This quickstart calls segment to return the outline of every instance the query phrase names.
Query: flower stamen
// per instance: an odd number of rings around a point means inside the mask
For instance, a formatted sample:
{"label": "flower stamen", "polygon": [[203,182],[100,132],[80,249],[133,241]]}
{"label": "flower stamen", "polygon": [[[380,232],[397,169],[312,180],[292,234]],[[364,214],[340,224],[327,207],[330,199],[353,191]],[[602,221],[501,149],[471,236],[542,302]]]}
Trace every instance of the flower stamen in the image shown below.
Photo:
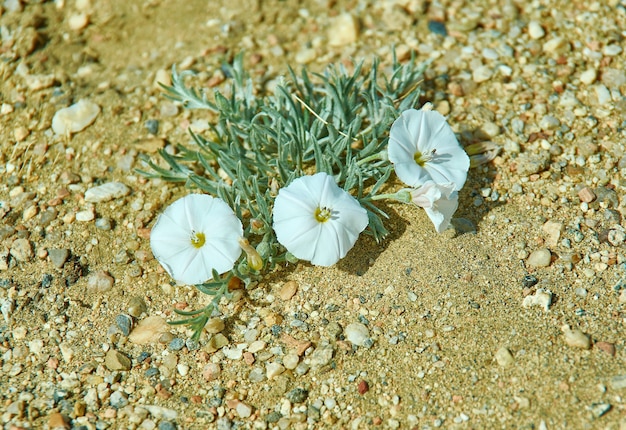
{"label": "flower stamen", "polygon": [[436,153],[436,149],[432,149],[432,151],[428,154],[422,154],[422,152],[418,151],[415,152],[414,157],[415,162],[421,167],[424,167],[424,164],[431,161],[435,158]]}
{"label": "flower stamen", "polygon": [[201,248],[205,243],[206,241],[205,233],[192,231],[192,235],[191,236],[190,241],[193,247],[197,249]]}
{"label": "flower stamen", "polygon": [[331,217],[332,213],[331,209],[327,208],[323,208],[317,207],[315,211],[315,218],[318,222],[323,223],[327,222]]}

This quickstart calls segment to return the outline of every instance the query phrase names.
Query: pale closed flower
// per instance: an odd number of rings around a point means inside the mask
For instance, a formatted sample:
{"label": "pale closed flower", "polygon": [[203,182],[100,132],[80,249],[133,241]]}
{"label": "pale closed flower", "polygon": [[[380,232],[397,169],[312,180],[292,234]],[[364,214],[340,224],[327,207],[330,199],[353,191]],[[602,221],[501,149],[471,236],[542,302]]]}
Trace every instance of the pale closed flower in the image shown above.
{"label": "pale closed flower", "polygon": [[458,192],[454,190],[454,184],[450,183],[446,184],[437,184],[433,181],[429,181],[417,189],[409,190],[411,197],[411,202],[416,205],[423,208],[433,223],[437,232],[441,234],[449,225],[453,215],[458,207]]}
{"label": "pale closed flower", "polygon": [[230,271],[242,252],[239,242],[243,234],[242,224],[228,205],[220,199],[204,194],[191,194],[176,201],[168,207],[159,217],[151,232],[150,243],[154,256],[170,275],[179,283],[190,284],[199,284],[211,279],[213,270],[221,274]]}
{"label": "pale closed flower", "polygon": [[368,226],[368,215],[355,198],[338,186],[332,177],[325,173],[318,173],[311,176],[304,176],[296,179],[285,188],[280,189],[274,203],[273,216],[273,225],[278,241],[294,256],[320,266],[331,266],[346,255],[354,245],[359,235]]}
{"label": "pale closed flower", "polygon": [[393,163],[398,178],[411,187],[417,187],[424,184],[429,180],[439,184],[453,183],[455,190],[460,190],[465,183],[470,164],[468,156],[458,142],[452,130],[443,116],[436,111],[408,109],[391,126],[388,150],[389,160]]}

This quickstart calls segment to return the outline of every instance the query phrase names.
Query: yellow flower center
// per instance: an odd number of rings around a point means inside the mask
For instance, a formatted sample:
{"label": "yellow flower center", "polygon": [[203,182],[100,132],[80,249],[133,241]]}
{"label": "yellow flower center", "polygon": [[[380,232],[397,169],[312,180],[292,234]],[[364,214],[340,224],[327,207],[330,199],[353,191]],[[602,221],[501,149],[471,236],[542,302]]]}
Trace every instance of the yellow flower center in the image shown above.
{"label": "yellow flower center", "polygon": [[202,247],[205,243],[206,239],[204,233],[198,232],[192,232],[191,239],[190,238],[191,243],[194,247],[198,249]]}
{"label": "yellow flower center", "polygon": [[331,217],[331,210],[327,208],[322,208],[318,207],[315,211],[315,218],[318,222],[323,223],[328,221]]}
{"label": "yellow flower center", "polygon": [[423,167],[425,163],[429,162],[429,161],[433,160],[434,157],[436,153],[436,149],[433,149],[430,153],[426,154],[422,154],[420,151],[416,151],[414,155],[414,161],[421,167]]}

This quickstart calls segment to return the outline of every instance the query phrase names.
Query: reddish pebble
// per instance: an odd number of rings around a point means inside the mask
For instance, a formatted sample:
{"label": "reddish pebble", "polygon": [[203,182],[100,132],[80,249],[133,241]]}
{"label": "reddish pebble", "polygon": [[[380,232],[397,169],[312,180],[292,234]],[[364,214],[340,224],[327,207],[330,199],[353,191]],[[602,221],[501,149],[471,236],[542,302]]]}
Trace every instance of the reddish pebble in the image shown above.
{"label": "reddish pebble", "polygon": [[382,423],[382,418],[377,416],[378,417],[374,417],[372,421],[374,425],[381,425]]}
{"label": "reddish pebble", "polygon": [[59,362],[59,361],[57,358],[53,357],[47,361],[47,366],[52,369],[57,369]]}
{"label": "reddish pebble", "polygon": [[363,380],[361,380],[358,385],[358,393],[362,395],[369,391],[369,385],[367,381]]}
{"label": "reddish pebble", "polygon": [[589,187],[583,187],[578,193],[578,195],[581,201],[584,202],[588,203],[593,202],[596,198],[596,196],[593,190]]}
{"label": "reddish pebble", "polygon": [[245,363],[249,365],[251,365],[255,362],[255,358],[253,354],[251,352],[247,351],[243,353],[243,358]]}
{"label": "reddish pebble", "polygon": [[49,429],[69,429],[70,427],[66,419],[62,414],[57,412],[58,413],[53,413],[49,415],[48,420],[48,425]]}
{"label": "reddish pebble", "polygon": [[599,349],[612,356],[615,356],[616,350],[614,344],[608,342],[600,341],[595,343],[595,346]]}
{"label": "reddish pebble", "polygon": [[190,399],[192,403],[197,404],[201,404],[203,402],[203,398],[202,397],[198,395],[194,395],[193,397],[192,395]]}

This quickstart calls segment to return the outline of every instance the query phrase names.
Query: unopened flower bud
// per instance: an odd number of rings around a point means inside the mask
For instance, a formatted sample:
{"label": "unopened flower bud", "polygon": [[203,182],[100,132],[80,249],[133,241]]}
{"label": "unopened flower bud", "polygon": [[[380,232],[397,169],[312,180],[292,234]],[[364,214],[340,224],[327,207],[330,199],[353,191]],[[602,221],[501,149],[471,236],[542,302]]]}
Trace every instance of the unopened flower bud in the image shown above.
{"label": "unopened flower bud", "polygon": [[248,266],[253,270],[258,271],[263,268],[263,259],[254,247],[249,244],[248,240],[244,238],[240,238],[239,244],[243,251],[246,253]]}
{"label": "unopened flower bud", "polygon": [[257,218],[252,218],[250,221],[250,228],[252,233],[254,234],[261,235],[267,232],[266,224],[261,220]]}

